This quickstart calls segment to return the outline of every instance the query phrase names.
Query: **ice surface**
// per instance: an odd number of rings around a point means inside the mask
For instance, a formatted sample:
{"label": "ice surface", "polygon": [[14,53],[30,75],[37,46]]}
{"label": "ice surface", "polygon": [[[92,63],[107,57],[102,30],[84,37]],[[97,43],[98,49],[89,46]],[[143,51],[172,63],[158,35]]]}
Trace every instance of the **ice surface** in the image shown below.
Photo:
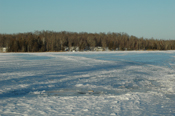
{"label": "ice surface", "polygon": [[68,52],[64,53],[0,53],[0,115],[4,116],[17,115],[47,115],[54,116],[73,115],[79,116],[84,115],[102,115],[106,116],[123,115],[168,115],[172,116],[175,115],[175,51],[122,51],[116,52],[76,52],[72,53]]}

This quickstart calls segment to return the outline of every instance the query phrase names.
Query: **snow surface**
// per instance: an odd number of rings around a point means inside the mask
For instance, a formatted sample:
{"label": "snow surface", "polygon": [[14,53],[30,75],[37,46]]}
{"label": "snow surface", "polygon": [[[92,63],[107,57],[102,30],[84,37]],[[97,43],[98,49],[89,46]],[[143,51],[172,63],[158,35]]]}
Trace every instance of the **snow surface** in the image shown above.
{"label": "snow surface", "polygon": [[91,116],[96,115],[112,116],[119,115],[129,115],[133,116],[140,115],[162,115],[175,116],[175,51],[118,51],[116,52],[78,52],[70,53],[72,52],[58,53],[0,53],[0,115],[5,116],[12,116],[16,115],[20,116],[35,115],[62,116],[69,115],[83,116],[87,115]]}

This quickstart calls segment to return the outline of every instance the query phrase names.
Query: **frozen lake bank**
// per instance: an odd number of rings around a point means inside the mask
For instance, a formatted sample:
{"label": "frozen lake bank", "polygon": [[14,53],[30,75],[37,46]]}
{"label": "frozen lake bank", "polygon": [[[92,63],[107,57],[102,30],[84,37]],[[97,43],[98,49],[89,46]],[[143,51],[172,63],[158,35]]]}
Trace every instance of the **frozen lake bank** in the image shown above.
{"label": "frozen lake bank", "polygon": [[[166,115],[175,115],[175,63],[175,51],[145,51],[139,52],[135,51],[133,52],[126,51],[122,52],[88,52],[66,53],[14,53],[0,54],[0,115],[21,115],[25,114],[30,115]],[[87,92],[92,89],[95,92]]]}

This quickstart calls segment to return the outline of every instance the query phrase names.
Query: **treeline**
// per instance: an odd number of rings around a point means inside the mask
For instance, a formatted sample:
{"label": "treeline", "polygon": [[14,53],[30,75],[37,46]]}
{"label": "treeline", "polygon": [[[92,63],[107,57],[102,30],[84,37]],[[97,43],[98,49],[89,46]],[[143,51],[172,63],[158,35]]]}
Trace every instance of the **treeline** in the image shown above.
{"label": "treeline", "polygon": [[77,46],[81,50],[83,50],[88,47],[95,47],[100,46],[104,48],[108,47],[108,49],[113,50],[117,48],[120,50],[125,50],[127,47],[127,50],[150,50],[148,49],[155,50],[175,50],[175,40],[159,40],[151,38],[152,39],[139,38],[135,36],[129,36],[128,34],[124,33],[106,33],[108,34],[102,33],[91,33],[81,32],[83,33],[68,32],[62,31],[64,32],[43,31],[37,31],[33,33],[28,33],[8,34],[0,34],[0,47],[6,47],[8,48],[8,52],[36,52],[57,51],[64,51],[64,48],[67,47]]}

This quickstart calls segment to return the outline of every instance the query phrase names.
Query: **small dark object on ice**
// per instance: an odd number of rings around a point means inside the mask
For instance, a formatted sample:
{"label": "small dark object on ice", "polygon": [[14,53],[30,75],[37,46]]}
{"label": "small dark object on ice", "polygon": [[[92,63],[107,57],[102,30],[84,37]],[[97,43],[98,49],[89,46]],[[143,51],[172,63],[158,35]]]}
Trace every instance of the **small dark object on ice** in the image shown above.
{"label": "small dark object on ice", "polygon": [[80,94],[84,94],[91,93],[95,92],[93,90],[89,90],[86,92],[81,92],[83,91],[77,92]]}

